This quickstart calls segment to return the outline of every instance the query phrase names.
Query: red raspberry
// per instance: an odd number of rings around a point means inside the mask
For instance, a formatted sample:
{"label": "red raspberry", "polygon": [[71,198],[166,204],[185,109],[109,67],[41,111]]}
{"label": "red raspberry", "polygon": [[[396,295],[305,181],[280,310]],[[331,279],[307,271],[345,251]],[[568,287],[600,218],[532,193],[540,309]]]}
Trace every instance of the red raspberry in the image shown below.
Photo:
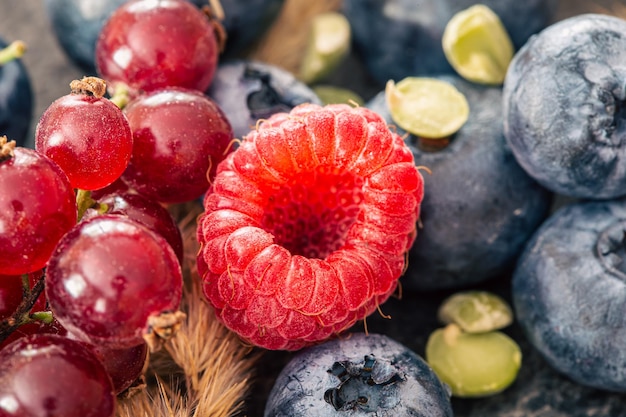
{"label": "red raspberry", "polygon": [[225,325],[253,344],[269,349],[295,350],[324,340],[347,329],[371,313],[394,292],[405,265],[405,254],[416,237],[416,223],[423,194],[423,178],[415,166],[412,153],[397,134],[391,132],[383,119],[371,110],[343,105],[320,106],[304,103],[288,113],[277,114],[264,121],[220,164],[210,191],[204,201],[205,211],[199,219],[198,236],[201,247],[198,257],[198,267],[203,280],[204,293]]}

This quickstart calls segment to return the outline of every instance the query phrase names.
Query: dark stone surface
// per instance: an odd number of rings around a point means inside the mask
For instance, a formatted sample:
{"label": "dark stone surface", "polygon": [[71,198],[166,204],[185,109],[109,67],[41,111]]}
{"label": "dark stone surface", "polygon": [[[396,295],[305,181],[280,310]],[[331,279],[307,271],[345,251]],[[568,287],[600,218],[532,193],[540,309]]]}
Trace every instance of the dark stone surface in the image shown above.
{"label": "dark stone surface", "polygon": [[[517,381],[508,389],[499,395],[483,399],[465,400],[453,399],[453,408],[457,417],[626,417],[626,394],[612,394],[580,386],[553,371],[547,364],[529,345],[519,327],[514,324],[505,331],[520,343],[524,355],[522,367]],[[12,0],[0,0],[0,36],[7,40],[22,39],[29,45],[29,51],[23,60],[31,75],[35,96],[35,109],[31,129],[34,133],[35,122],[48,105],[55,99],[69,92],[69,81],[85,75],[64,56],[57,44],[46,16],[43,0],[16,1]],[[410,293],[405,291],[401,299],[392,298],[380,308],[392,318],[388,319],[376,314],[367,320],[368,331],[386,334],[411,348],[418,354],[423,355],[428,334],[439,326],[436,320],[435,311],[447,293]],[[283,352],[266,352],[259,363],[256,380],[248,400],[247,417],[262,417],[265,400],[278,373],[294,354]],[[611,1],[563,0],[560,17],[591,11],[601,11],[612,5]],[[510,300],[510,276],[507,274],[493,281],[487,282],[479,287],[497,292]],[[349,79],[352,85],[358,85],[358,71],[336,79]],[[355,327],[355,331],[363,331],[365,326],[361,323]],[[626,11],[626,2],[619,2],[622,12]]]}

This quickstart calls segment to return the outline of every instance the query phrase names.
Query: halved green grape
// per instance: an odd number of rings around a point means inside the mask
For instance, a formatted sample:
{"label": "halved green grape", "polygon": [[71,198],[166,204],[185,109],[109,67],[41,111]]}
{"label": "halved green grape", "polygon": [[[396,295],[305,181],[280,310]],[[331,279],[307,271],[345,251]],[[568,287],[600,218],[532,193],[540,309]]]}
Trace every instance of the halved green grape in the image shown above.
{"label": "halved green grape", "polygon": [[442,46],[446,57],[451,65],[461,76],[470,81],[485,84],[498,85],[503,83],[509,64],[514,56],[514,48],[511,40],[499,17],[488,6],[477,4],[454,15],[445,28],[442,40]]}
{"label": "halved green grape", "polygon": [[453,396],[469,398],[490,396],[499,393],[511,385],[515,380],[521,367],[522,357],[521,350],[515,341],[503,333],[498,331],[474,334],[463,332],[460,327],[455,324],[450,324],[444,328],[437,330],[430,335],[426,348],[426,360],[440,379],[450,387]]}
{"label": "halved green grape", "polygon": [[311,84],[322,79],[332,72],[341,62],[348,53],[350,49],[351,37],[351,31],[349,22],[341,13],[335,12],[325,12],[314,17],[311,23],[311,29],[310,36],[306,51],[301,63],[299,78],[307,84]]}
{"label": "halved green grape", "polygon": [[319,85],[312,87],[315,94],[319,97],[323,104],[340,104],[353,103],[360,106],[364,104],[363,98],[353,91],[345,88],[329,85]]}
{"label": "halved green grape", "polygon": [[464,95],[451,84],[445,81],[427,77],[407,77],[396,84],[393,80],[388,81],[385,92],[386,102],[392,118],[395,123],[403,129],[419,137],[433,139],[448,138],[459,130],[467,120],[469,116],[469,105]]}
{"label": "halved green grape", "polygon": [[438,311],[438,319],[445,324],[455,323],[466,332],[473,333],[481,333],[501,329],[511,324],[513,320],[513,313],[511,308],[506,301],[497,295],[486,291],[478,291],[476,290],[457,293],[449,297],[443,302]]}

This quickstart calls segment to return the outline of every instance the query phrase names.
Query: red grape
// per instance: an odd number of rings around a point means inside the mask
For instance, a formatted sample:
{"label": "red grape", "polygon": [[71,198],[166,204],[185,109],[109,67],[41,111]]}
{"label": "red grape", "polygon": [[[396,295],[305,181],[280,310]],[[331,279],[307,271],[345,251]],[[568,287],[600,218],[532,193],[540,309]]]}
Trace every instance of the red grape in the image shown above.
{"label": "red grape", "polygon": [[112,348],[134,347],[144,341],[144,336],[155,329],[151,327],[152,320],[164,313],[177,311],[182,293],[182,274],[180,265],[172,249],[165,239],[136,222],[122,216],[105,214],[81,222],[63,237],[49,261],[46,274],[46,294],[53,313],[62,325],[82,339],[98,344],[105,344]]}
{"label": "red grape", "polygon": [[121,177],[106,187],[91,191],[90,196],[93,200],[97,201],[101,198],[110,194],[117,193],[121,193],[130,192],[128,185],[123,181]]}
{"label": "red grape", "polygon": [[207,191],[209,184],[206,171],[211,178],[215,175],[216,167],[225,157],[233,138],[232,128],[227,118],[215,102],[201,93],[190,90],[176,89],[164,89],[137,98],[129,103],[125,110],[133,135],[133,154],[130,162],[122,177],[125,182],[136,191],[160,202],[177,203],[193,200]]}
{"label": "red grape", "polygon": [[[18,275],[36,271],[44,267],[59,239],[75,225],[77,215],[75,195],[65,174],[53,161],[31,149],[17,147],[11,152],[7,151],[5,157],[0,150],[0,225],[0,247],[2,251],[0,258],[0,274],[9,275]],[[6,139],[0,137],[0,149],[7,149]]]}
{"label": "red grape", "polygon": [[91,349],[95,352],[103,364],[113,383],[115,393],[119,394],[135,383],[143,374],[146,363],[148,359],[148,346],[145,342],[135,346],[124,348],[111,348],[105,345],[99,344],[92,344],[71,333],[67,333],[67,337],[73,340],[81,341],[87,343]]}
{"label": "red grape", "polygon": [[97,199],[100,208],[88,209],[82,217],[83,220],[102,214],[113,214],[126,216],[131,219],[136,221],[165,238],[174,251],[179,261],[182,262],[183,256],[183,244],[181,232],[175,220],[167,209],[154,200],[148,198],[142,195],[129,192],[122,192],[105,195]]}
{"label": "red grape", "polygon": [[[74,188],[86,190],[94,190],[105,187],[118,179],[128,164],[132,150],[132,136],[128,122],[120,109],[112,102],[96,93],[77,92],[59,98],[48,107],[41,117],[36,129],[36,149],[56,162],[65,172]],[[82,87],[89,88],[84,83]]]}
{"label": "red grape", "polygon": [[119,394],[128,388],[142,376],[148,357],[148,346],[145,342],[139,345],[126,348],[114,349],[116,348],[109,348],[105,345],[93,345],[93,349],[100,357],[108,373],[112,380],[115,392]]}
{"label": "red grape", "polygon": [[20,304],[23,297],[23,288],[21,276],[19,275],[12,276],[8,275],[0,275],[0,319],[4,319],[12,315]]}
{"label": "red grape", "polygon": [[176,86],[205,91],[212,81],[218,61],[219,46],[214,27],[209,17],[188,1],[182,0],[131,0],[118,8],[110,17],[101,30],[96,46],[96,66],[98,73],[114,87],[119,83],[125,84],[131,91],[152,91],[163,87]]}
{"label": "red grape", "polygon": [[114,417],[116,400],[111,380],[102,363],[86,344],[56,335],[35,335],[18,339],[0,351],[0,415],[20,417],[45,416],[84,417]]}
{"label": "red grape", "polygon": [[[22,301],[24,292],[24,285],[22,279],[22,275],[0,275],[0,320],[11,316],[16,310]],[[30,311],[44,311],[46,308],[46,302],[45,295],[42,293],[38,298]],[[39,270],[28,274],[29,285],[32,288],[36,281],[42,278],[43,274],[43,270]]]}

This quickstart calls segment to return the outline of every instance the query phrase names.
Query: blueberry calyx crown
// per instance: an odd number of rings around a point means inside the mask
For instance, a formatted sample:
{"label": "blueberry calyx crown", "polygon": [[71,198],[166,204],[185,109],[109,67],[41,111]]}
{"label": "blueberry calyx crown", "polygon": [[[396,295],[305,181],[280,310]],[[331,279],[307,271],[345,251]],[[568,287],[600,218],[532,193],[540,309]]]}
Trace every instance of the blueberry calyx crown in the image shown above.
{"label": "blueberry calyx crown", "polygon": [[604,268],[624,281],[626,281],[626,219],[614,223],[601,232],[596,244],[596,252],[599,259]]}
{"label": "blueberry calyx crown", "polygon": [[399,400],[398,395],[390,395],[389,388],[396,383],[405,379],[395,370],[393,366],[385,361],[377,360],[373,354],[364,355],[364,362],[357,363],[346,361],[336,361],[327,372],[338,378],[340,382],[338,386],[327,390],[324,394],[325,401],[330,404],[338,411],[358,410],[372,412],[384,408],[392,408]]}
{"label": "blueberry calyx crown", "polygon": [[246,104],[253,119],[265,119],[275,113],[282,112],[288,112],[293,108],[302,102],[295,102],[284,97],[271,85],[272,75],[268,72],[247,65],[244,70],[243,75],[243,79],[256,81],[260,82],[260,86],[258,90],[253,91],[249,93],[246,99]]}

